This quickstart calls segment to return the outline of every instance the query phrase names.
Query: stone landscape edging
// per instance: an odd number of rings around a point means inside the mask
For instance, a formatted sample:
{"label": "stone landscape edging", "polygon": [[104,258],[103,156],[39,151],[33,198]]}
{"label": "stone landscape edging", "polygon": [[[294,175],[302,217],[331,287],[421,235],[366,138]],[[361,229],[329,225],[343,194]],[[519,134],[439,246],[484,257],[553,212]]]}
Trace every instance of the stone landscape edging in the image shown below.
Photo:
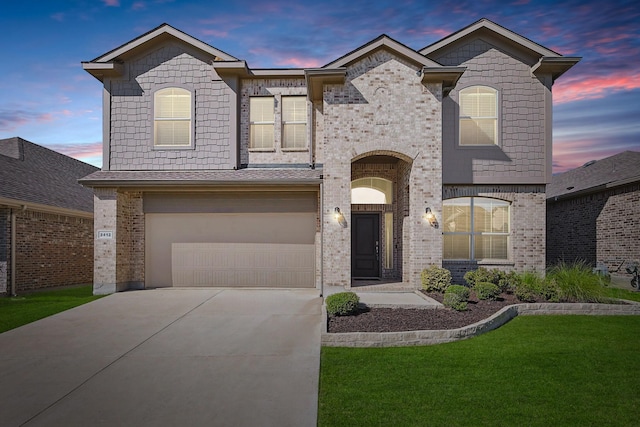
{"label": "stone landscape edging", "polygon": [[456,329],[446,330],[427,330],[392,332],[367,332],[327,333],[327,315],[325,306],[323,304],[323,330],[321,336],[321,345],[329,347],[398,347],[441,344],[471,338],[498,328],[519,315],[640,315],[640,304],[636,302],[623,300],[626,304],[572,303],[525,303],[506,306],[488,318],[470,325]]}

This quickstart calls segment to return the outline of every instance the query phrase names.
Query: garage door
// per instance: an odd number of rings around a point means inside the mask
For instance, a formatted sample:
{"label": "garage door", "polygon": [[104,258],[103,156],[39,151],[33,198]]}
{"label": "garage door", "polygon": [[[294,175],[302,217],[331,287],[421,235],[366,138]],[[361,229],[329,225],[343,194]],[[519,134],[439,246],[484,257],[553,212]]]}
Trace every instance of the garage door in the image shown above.
{"label": "garage door", "polygon": [[315,287],[315,241],[317,218],[317,192],[296,192],[292,193],[238,193],[159,194],[151,193],[144,195],[145,224],[145,282],[148,287],[236,286],[247,287]]}

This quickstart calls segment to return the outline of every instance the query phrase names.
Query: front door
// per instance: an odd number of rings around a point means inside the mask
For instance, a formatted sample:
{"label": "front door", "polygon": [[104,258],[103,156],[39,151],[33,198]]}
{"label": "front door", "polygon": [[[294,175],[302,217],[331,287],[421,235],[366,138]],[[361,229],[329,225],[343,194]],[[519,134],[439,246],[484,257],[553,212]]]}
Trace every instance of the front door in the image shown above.
{"label": "front door", "polygon": [[352,277],[357,278],[376,278],[380,277],[380,265],[379,261],[380,245],[380,215],[377,213],[352,213]]}

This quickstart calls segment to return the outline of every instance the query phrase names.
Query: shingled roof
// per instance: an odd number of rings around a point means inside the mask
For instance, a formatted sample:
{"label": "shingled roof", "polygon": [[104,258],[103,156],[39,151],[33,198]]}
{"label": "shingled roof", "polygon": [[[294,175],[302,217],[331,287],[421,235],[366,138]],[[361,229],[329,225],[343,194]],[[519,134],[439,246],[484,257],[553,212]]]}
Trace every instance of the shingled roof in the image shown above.
{"label": "shingled roof", "polygon": [[78,179],[97,171],[96,167],[17,137],[0,140],[0,199],[8,199],[15,202],[31,203],[59,208],[88,212],[93,212],[93,191],[79,184]]}
{"label": "shingled roof", "polygon": [[640,182],[640,152],[626,151],[601,160],[588,162],[583,166],[552,177],[551,183],[547,187],[547,198],[552,199],[572,197],[576,195],[594,192],[634,182]]}

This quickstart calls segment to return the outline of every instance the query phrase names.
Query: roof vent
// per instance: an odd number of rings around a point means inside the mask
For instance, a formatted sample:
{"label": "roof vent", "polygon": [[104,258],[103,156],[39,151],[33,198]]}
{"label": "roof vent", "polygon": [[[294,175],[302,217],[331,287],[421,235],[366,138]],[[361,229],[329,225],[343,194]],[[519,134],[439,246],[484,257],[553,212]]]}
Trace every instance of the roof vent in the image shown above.
{"label": "roof vent", "polygon": [[595,160],[592,160],[587,162],[582,166],[585,168],[594,164],[598,161]]}

